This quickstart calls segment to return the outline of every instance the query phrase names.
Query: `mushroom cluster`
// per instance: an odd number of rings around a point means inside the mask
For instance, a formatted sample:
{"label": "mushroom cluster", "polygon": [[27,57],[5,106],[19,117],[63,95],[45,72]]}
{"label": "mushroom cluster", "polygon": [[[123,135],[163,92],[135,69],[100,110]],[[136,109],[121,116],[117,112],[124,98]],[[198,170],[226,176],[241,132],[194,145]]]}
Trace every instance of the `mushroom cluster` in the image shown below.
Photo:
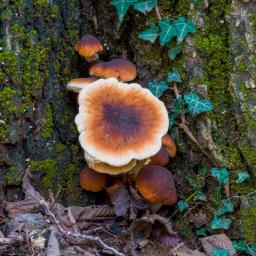
{"label": "mushroom cluster", "polygon": [[172,206],[177,200],[177,195],[173,177],[169,170],[164,167],[169,161],[169,157],[175,157],[177,149],[175,144],[167,133],[169,123],[167,111],[163,103],[148,90],[136,83],[124,83],[134,80],[137,74],[136,65],[125,59],[116,59],[106,62],[98,60],[98,53],[104,50],[99,40],[90,35],[86,35],[75,45],[75,50],[88,61],[92,61],[89,70],[91,77],[73,79],[66,85],[69,90],[79,93],[78,97],[79,111],[75,119],[79,134],[79,140],[84,152],[84,156],[88,166],[80,173],[80,186],[84,189],[97,193],[107,187],[107,175],[120,175],[126,173],[134,177],[135,186],[144,198],[153,203],[159,203]]}

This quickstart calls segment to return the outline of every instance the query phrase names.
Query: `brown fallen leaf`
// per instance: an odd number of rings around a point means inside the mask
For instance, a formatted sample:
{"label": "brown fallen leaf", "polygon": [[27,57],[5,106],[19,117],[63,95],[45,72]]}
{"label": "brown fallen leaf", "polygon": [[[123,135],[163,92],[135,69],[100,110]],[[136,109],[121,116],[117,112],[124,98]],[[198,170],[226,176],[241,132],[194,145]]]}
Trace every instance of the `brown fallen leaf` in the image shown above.
{"label": "brown fallen leaf", "polygon": [[93,205],[91,206],[82,207],[76,206],[72,206],[70,207],[72,214],[76,220],[78,222],[94,220],[99,219],[106,217],[110,217],[115,218],[116,216],[113,207],[111,207],[108,205]]}
{"label": "brown fallen leaf", "polygon": [[185,243],[182,243],[178,245],[178,246],[171,250],[172,254],[175,256],[205,256],[207,255],[197,250],[193,250],[189,249],[186,245],[183,244]]}
{"label": "brown fallen leaf", "polygon": [[230,239],[224,234],[217,234],[219,235],[214,235],[202,238],[199,238],[199,240],[207,256],[210,256],[213,249],[228,249],[229,251],[229,255],[232,256],[236,254],[236,252],[232,245],[232,243]]}

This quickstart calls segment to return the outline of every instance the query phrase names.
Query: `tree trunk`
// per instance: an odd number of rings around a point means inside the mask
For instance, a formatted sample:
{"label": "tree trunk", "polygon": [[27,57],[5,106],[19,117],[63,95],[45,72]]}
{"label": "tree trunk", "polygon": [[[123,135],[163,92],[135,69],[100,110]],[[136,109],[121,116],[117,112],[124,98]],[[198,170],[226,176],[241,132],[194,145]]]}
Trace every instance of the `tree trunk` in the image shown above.
{"label": "tree trunk", "polygon": [[[203,97],[208,97],[214,103],[214,112],[194,118],[187,118],[189,128],[210,157],[206,157],[178,126],[173,127],[172,134],[177,143],[179,152],[169,167],[175,175],[180,194],[188,194],[190,191],[186,177],[195,173],[199,166],[210,168],[216,166],[230,167],[231,173],[231,189],[235,195],[248,194],[254,191],[252,181],[242,185],[234,183],[237,169],[247,169],[254,178],[256,174],[256,114],[255,105],[256,99],[255,74],[256,6],[254,1],[232,1],[226,0],[195,1],[183,0],[179,1],[159,0],[159,7],[162,14],[171,17],[184,16],[193,18],[197,25],[197,32],[186,39],[183,54],[171,63],[167,56],[167,49],[137,39],[138,33],[145,29],[149,20],[156,20],[154,13],[148,15],[149,18],[130,10],[121,26],[117,21],[116,12],[108,0],[2,0],[0,4],[0,66],[0,176],[5,188],[5,197],[9,200],[16,200],[22,197],[19,186],[26,166],[29,166],[38,189],[46,194],[48,189],[59,195],[58,200],[70,204],[87,204],[100,199],[80,190],[78,181],[80,171],[85,164],[74,120],[77,110],[76,95],[67,91],[65,86],[70,79],[88,75],[88,63],[76,54],[73,46],[80,37],[86,34],[95,34],[105,47],[100,59],[107,60],[120,56],[126,57],[137,65],[138,71],[137,82],[145,86],[153,79],[165,78],[169,70],[174,66],[181,68],[184,83],[178,86],[181,93],[191,91],[197,92]],[[239,230],[237,237],[245,237],[250,241],[255,242],[255,234],[250,226],[256,211],[244,206],[241,213],[234,217],[237,222],[244,221],[246,230]],[[172,92],[164,98],[169,109],[175,100]],[[248,195],[246,202],[253,203]]]}

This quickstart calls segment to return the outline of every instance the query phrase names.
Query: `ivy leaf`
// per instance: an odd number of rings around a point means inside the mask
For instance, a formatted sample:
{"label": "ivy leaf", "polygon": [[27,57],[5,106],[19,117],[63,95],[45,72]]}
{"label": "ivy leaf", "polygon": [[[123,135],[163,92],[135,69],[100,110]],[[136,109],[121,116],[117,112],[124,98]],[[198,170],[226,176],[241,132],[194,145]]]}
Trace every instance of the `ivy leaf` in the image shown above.
{"label": "ivy leaf", "polygon": [[222,215],[226,213],[230,213],[234,211],[234,207],[233,203],[227,200],[228,199],[223,199],[222,201],[223,207],[217,209],[214,213],[215,217],[216,215],[217,217]]}
{"label": "ivy leaf", "polygon": [[229,181],[229,171],[225,168],[212,168],[211,171],[211,175],[214,177],[216,177],[220,184],[227,184]]}
{"label": "ivy leaf", "polygon": [[224,229],[226,230],[230,228],[232,221],[233,220],[223,217],[217,217],[215,216],[211,222],[210,224],[211,228],[211,229],[215,230],[216,229]]}
{"label": "ivy leaf", "polygon": [[174,82],[182,82],[182,80],[177,68],[174,67],[171,72],[168,73],[168,77],[167,80],[169,83]]}
{"label": "ivy leaf", "polygon": [[112,0],[111,3],[111,5],[115,6],[116,8],[119,20],[122,22],[122,21],[126,14],[130,6],[136,3],[137,0]]}
{"label": "ivy leaf", "polygon": [[177,204],[179,211],[181,212],[188,208],[188,203],[187,202],[183,200],[179,200]]}
{"label": "ivy leaf", "polygon": [[182,52],[183,48],[183,47],[182,45],[178,45],[168,50],[168,56],[171,60],[175,60],[175,59],[178,54]]}
{"label": "ivy leaf", "polygon": [[207,231],[205,227],[203,227],[201,228],[197,230],[196,229],[196,234],[199,236],[206,236],[207,235],[206,232]]}
{"label": "ivy leaf", "polygon": [[139,38],[146,41],[151,41],[149,42],[154,43],[157,38],[159,35],[159,28],[156,24],[152,22],[149,29],[146,30],[142,32],[138,35],[138,39]]}
{"label": "ivy leaf", "polygon": [[200,100],[199,95],[193,92],[189,93],[184,94],[184,99],[188,106],[189,113],[193,116],[195,116],[204,112],[208,112],[213,110],[213,106],[211,102],[209,100],[203,99],[205,100]]}
{"label": "ivy leaf", "polygon": [[238,184],[243,182],[249,178],[250,178],[250,174],[246,171],[241,171],[243,172],[239,172],[238,175],[237,179],[236,180],[237,185]]}
{"label": "ivy leaf", "polygon": [[193,199],[195,201],[203,201],[207,202],[207,197],[205,193],[201,192],[198,193],[198,195],[197,193]]}
{"label": "ivy leaf", "polygon": [[246,241],[242,240],[237,241],[233,240],[232,243],[233,248],[236,250],[246,251],[247,249]]}
{"label": "ivy leaf", "polygon": [[174,27],[176,28],[177,34],[177,42],[178,44],[182,42],[189,32],[195,33],[196,32],[196,28],[194,23],[191,19],[187,20],[183,17],[182,16],[173,22]]}
{"label": "ivy leaf", "polygon": [[160,38],[160,45],[163,46],[167,44],[167,43],[171,41],[171,39],[177,35],[177,32],[175,28],[172,24],[171,21],[165,18],[162,18],[159,23],[160,31],[161,29]]}
{"label": "ivy leaf", "polygon": [[149,12],[156,6],[157,2],[157,0],[149,0],[143,1],[145,0],[141,0],[137,2],[134,5],[134,9],[145,14],[148,12]]}
{"label": "ivy leaf", "polygon": [[163,95],[165,91],[169,88],[166,82],[164,81],[160,81],[154,80],[148,84],[148,87],[150,91],[151,91],[153,95],[159,98]]}
{"label": "ivy leaf", "polygon": [[169,129],[170,131],[176,122],[177,115],[178,114],[174,113],[170,116],[169,117]]}
{"label": "ivy leaf", "polygon": [[185,106],[185,103],[182,97],[180,96],[179,96],[175,103],[174,108],[173,106],[172,112],[178,115],[180,114],[184,114],[187,113],[187,110]]}
{"label": "ivy leaf", "polygon": [[229,251],[228,249],[213,249],[211,253],[211,256],[230,256]]}

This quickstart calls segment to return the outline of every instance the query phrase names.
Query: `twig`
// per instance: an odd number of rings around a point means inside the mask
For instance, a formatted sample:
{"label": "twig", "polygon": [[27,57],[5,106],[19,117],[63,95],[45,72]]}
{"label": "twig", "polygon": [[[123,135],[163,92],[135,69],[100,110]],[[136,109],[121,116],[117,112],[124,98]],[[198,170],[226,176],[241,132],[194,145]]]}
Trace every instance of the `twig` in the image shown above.
{"label": "twig", "polygon": [[160,19],[161,21],[161,13],[160,13],[158,5],[156,5],[155,8],[156,15],[159,21]]}
{"label": "twig", "polygon": [[49,216],[51,220],[57,227],[59,231],[64,237],[69,238],[84,240],[97,243],[98,244],[104,249],[111,251],[114,255],[119,256],[125,256],[125,255],[114,248],[108,245],[103,241],[102,241],[100,237],[87,235],[86,234],[82,234],[76,231],[77,232],[66,231],[61,225],[54,214],[50,209],[50,204],[41,196],[39,192],[37,192],[29,182],[29,178],[31,175],[27,167],[23,180],[23,188],[25,193],[36,199],[43,208],[45,212],[45,214]]}

